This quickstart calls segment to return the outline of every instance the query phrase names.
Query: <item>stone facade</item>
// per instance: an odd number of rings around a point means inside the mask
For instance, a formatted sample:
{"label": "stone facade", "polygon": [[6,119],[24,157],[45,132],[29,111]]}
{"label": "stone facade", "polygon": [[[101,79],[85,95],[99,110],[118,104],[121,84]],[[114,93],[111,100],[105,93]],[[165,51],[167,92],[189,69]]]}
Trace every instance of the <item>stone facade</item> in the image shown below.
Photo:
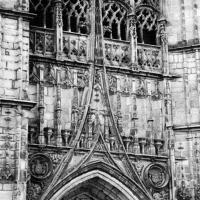
{"label": "stone facade", "polygon": [[[198,191],[199,171],[198,160],[194,157],[199,154],[199,112],[200,104],[199,93],[200,89],[199,80],[199,32],[198,1],[188,1],[120,0],[116,1],[88,0],[14,0],[7,2],[0,0],[0,84],[0,192],[0,198],[8,200],[23,199],[36,200],[34,199],[91,200],[96,199],[127,200],[131,199],[138,200],[149,199],[162,200],[188,198],[198,199]],[[180,29],[177,25],[181,24]]]}

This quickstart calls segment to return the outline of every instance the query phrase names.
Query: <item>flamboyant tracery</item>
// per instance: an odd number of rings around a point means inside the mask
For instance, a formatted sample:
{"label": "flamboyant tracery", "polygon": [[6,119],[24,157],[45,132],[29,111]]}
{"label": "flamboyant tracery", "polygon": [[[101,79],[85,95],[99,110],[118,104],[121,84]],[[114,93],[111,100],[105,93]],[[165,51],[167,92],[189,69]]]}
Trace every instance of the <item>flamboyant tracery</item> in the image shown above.
{"label": "flamboyant tracery", "polygon": [[104,37],[107,38],[123,40],[126,40],[127,38],[127,11],[123,6],[118,3],[114,2],[110,2],[112,3],[104,3],[102,11],[102,18],[104,30]]}
{"label": "flamboyant tracery", "polygon": [[51,0],[30,0],[30,12],[36,14],[36,17],[31,21],[31,25],[45,28],[53,28],[53,24],[54,18],[53,1]]}
{"label": "flamboyant tracery", "polygon": [[[129,12],[126,7],[119,2],[115,1],[104,1],[102,8],[102,21],[104,34],[104,38],[114,39],[121,40],[129,40],[129,32],[128,25],[129,21],[128,16]],[[136,0],[135,3],[136,6],[135,9],[136,18],[137,38],[138,43],[151,44],[157,44],[157,22],[159,14],[159,5],[158,1],[148,0]],[[82,34],[90,34],[91,10],[91,4],[90,0],[62,0],[62,13],[63,31],[72,32]],[[55,5],[52,0],[30,0],[30,12],[36,14],[36,17],[31,21],[31,25],[46,28],[55,28]]]}
{"label": "flamboyant tracery", "polygon": [[89,8],[89,1],[87,0],[64,0],[63,5],[63,30],[66,31],[75,32],[85,34],[87,34],[89,30]]}
{"label": "flamboyant tracery", "polygon": [[156,44],[156,40],[157,24],[157,14],[152,11],[153,10],[146,8],[145,8],[138,10],[136,15],[137,17],[137,29],[138,43],[152,44]]}

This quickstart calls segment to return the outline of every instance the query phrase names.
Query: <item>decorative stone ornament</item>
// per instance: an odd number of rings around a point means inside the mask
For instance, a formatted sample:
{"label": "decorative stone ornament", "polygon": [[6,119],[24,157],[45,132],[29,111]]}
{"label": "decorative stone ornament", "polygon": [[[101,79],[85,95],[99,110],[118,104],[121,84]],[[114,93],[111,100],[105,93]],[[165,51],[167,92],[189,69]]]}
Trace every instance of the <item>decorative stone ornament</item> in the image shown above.
{"label": "decorative stone ornament", "polygon": [[30,170],[30,175],[36,179],[40,179],[40,180],[48,178],[51,174],[53,169],[52,160],[47,156],[43,154],[39,153],[32,156],[29,164]]}
{"label": "decorative stone ornament", "polygon": [[144,171],[144,175],[143,176],[145,183],[148,187],[151,187],[155,189],[161,189],[167,186],[167,185],[169,181],[169,177],[168,173],[165,168],[165,167],[159,164],[149,164]]}

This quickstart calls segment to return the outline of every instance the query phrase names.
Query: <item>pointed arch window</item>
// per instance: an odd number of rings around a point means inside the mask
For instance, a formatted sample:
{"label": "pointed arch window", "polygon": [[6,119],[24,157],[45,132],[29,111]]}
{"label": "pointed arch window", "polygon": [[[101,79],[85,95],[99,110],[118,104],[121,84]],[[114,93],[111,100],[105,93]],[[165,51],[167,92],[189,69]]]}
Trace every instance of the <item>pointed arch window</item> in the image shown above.
{"label": "pointed arch window", "polygon": [[31,21],[31,25],[34,26],[46,28],[53,28],[53,11],[52,0],[29,0],[30,6],[30,12],[36,14],[36,17]]}
{"label": "pointed arch window", "polygon": [[136,9],[137,23],[137,31],[138,43],[142,43],[156,45],[157,43],[157,22],[159,14],[159,9],[160,11],[159,5],[160,7],[160,1],[158,0],[135,0]]}
{"label": "pointed arch window", "polygon": [[114,2],[110,2],[108,3],[104,3],[102,11],[102,16],[104,31],[104,37],[106,38],[123,40],[127,40],[127,11],[121,4]]}
{"label": "pointed arch window", "polygon": [[89,5],[89,1],[87,0],[64,0],[63,13],[63,30],[66,31],[75,32],[77,33],[88,34],[89,30],[88,26],[89,12],[88,13]]}

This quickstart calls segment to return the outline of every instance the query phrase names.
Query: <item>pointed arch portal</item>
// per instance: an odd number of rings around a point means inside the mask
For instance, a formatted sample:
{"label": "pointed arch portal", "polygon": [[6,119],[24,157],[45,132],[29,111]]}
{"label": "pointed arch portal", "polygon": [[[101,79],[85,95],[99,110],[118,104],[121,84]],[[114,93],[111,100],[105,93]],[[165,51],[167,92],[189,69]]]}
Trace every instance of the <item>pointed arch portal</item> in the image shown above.
{"label": "pointed arch portal", "polygon": [[42,199],[46,200],[151,200],[145,194],[143,190],[132,180],[117,169],[110,165],[100,161],[88,164],[80,168],[60,181],[55,187],[50,190],[48,195]]}
{"label": "pointed arch portal", "polygon": [[106,173],[98,170],[94,170],[92,171],[84,174],[74,179],[67,184],[57,193],[53,196],[52,200],[56,199],[63,200],[74,200],[78,199],[83,200],[106,200],[104,199],[111,200],[138,200],[138,198],[132,194],[132,192],[120,182]]}
{"label": "pointed arch portal", "polygon": [[51,199],[52,200],[103,200],[107,199],[108,200],[140,200],[134,195],[133,195],[132,191],[128,188],[122,183],[108,174],[102,171],[98,170],[94,170],[83,174],[72,180],[64,186],[56,193],[55,193]]}

